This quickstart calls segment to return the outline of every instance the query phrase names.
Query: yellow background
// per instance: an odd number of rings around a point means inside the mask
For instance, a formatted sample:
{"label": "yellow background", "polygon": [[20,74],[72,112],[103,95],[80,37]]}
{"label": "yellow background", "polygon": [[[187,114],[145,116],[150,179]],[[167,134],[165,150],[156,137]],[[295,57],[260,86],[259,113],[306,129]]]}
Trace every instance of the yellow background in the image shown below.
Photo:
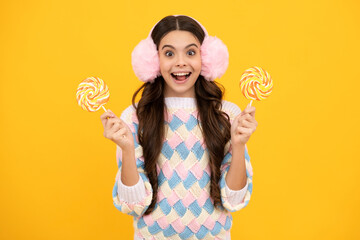
{"label": "yellow background", "polygon": [[228,47],[230,54],[229,68],[220,81],[226,88],[225,99],[234,102],[243,110],[249,101],[241,95],[238,84],[242,71],[253,66],[261,66],[271,74],[275,85],[272,95],[262,102],[254,102],[259,127],[247,143],[254,171],[252,199],[247,207],[233,215],[232,239],[359,239],[360,196],[359,189],[359,85],[359,42],[360,4],[356,0],[286,1],[149,1],[0,1],[1,30],[0,35],[0,110],[1,161],[0,174],[0,239],[133,239],[132,218],[115,209],[112,200],[112,190],[117,169],[114,143],[104,137],[100,117],[104,110],[93,113],[86,112],[78,106],[75,97],[77,86],[85,77],[96,76],[105,80],[110,89],[110,102],[105,106],[119,115],[130,103],[133,92],[142,84],[134,75],[131,64],[131,52],[138,42],[147,36],[152,26],[163,17],[170,14],[187,14],[199,20],[207,29],[210,35],[219,37]]}

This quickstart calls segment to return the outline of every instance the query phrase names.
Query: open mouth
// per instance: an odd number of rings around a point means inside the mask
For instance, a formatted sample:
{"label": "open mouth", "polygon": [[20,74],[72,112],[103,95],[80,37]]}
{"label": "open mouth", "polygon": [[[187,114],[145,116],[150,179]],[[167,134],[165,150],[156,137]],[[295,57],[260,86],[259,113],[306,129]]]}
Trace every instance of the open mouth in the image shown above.
{"label": "open mouth", "polygon": [[183,81],[187,79],[188,79],[191,74],[191,72],[187,72],[189,73],[171,73],[171,76],[178,81]]}

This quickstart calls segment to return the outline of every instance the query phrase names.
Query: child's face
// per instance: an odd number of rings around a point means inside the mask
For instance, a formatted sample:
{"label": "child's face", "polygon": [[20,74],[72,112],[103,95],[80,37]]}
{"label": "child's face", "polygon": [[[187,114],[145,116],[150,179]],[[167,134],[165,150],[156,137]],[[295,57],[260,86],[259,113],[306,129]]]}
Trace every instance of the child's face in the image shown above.
{"label": "child's face", "polygon": [[[196,37],[191,32],[176,30],[170,32],[164,36],[160,42],[159,47],[160,72],[165,81],[165,86],[164,97],[195,97],[195,90],[194,85],[201,71],[201,66],[200,43]],[[179,77],[179,73],[186,74]]]}

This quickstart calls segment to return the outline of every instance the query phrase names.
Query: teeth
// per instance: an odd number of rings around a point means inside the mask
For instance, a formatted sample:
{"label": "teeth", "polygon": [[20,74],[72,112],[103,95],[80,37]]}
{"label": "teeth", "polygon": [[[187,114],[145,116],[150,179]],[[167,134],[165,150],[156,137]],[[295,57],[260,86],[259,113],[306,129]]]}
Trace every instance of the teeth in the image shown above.
{"label": "teeth", "polygon": [[173,75],[178,76],[182,76],[190,74],[188,73],[173,73]]}

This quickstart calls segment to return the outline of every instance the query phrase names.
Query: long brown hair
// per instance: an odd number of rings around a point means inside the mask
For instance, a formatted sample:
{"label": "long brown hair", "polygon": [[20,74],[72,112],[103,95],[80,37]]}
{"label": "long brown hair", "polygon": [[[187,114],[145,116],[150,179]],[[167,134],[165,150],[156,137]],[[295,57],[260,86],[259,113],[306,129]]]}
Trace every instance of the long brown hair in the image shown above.
{"label": "long brown hair", "polygon": [[[226,113],[222,111],[222,101],[224,90],[223,86],[218,83],[206,81],[200,74],[195,84],[195,93],[198,112],[198,122],[201,121],[201,129],[209,155],[209,160],[211,172],[210,181],[210,195],[214,202],[215,207],[222,206],[219,182],[221,174],[220,169],[221,164],[224,157],[224,149],[226,144],[230,139],[230,124],[229,117]],[[166,111],[164,100],[164,88],[165,83],[163,77],[160,76],[155,79],[153,83],[146,82],[133,94],[132,103],[136,109],[136,113],[139,121],[138,132],[138,136],[139,142],[143,149],[144,163],[144,169],[148,176],[153,192],[152,202],[144,214],[145,215],[149,214],[154,210],[157,200],[158,180],[156,164],[163,145],[165,131],[164,124],[164,111]],[[201,27],[196,21],[186,16],[166,16],[154,27],[151,36],[158,49],[161,39],[169,32],[175,30],[182,30],[191,32],[202,44],[205,34]],[[136,107],[135,102],[136,96],[143,89],[141,98]]]}

